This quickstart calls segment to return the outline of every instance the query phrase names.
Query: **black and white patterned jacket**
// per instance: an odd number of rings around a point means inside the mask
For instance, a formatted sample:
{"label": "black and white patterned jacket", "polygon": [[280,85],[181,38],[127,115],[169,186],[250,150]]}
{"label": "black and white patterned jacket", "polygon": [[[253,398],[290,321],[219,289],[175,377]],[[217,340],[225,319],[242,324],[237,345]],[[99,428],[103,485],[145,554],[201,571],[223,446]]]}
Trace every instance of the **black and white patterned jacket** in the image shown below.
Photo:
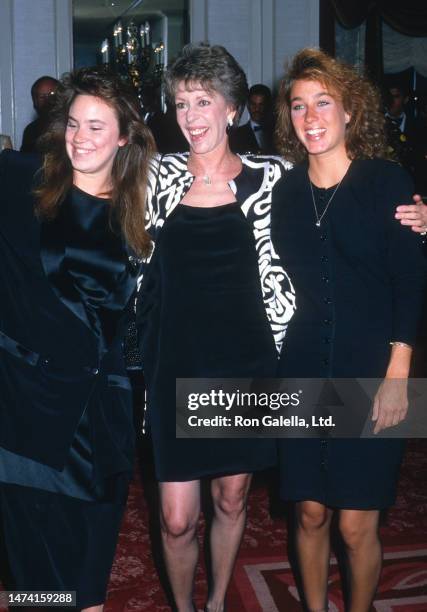
{"label": "black and white patterned jacket", "polygon": [[[252,155],[240,156],[243,164],[242,172],[229,183],[230,187],[241,207],[242,212],[252,227],[258,259],[259,274],[265,310],[270,324],[278,353],[281,348],[286,331],[287,324],[295,311],[295,294],[291,281],[282,266],[271,241],[271,193],[274,186],[292,165],[276,157],[264,157]],[[155,249],[156,240],[167,218],[181,201],[195,178],[187,169],[188,153],[183,154],[170,154],[152,159],[147,190],[146,228],[152,237]],[[144,262],[144,269],[148,264],[153,254]]]}

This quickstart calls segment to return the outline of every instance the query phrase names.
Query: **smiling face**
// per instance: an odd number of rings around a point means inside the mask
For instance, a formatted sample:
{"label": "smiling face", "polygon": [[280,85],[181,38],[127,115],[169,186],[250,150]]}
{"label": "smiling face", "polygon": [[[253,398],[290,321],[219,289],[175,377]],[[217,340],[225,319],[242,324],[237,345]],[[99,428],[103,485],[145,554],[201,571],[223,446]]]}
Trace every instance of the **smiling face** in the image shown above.
{"label": "smiling face", "polygon": [[307,150],[309,156],[329,156],[338,154],[347,156],[345,144],[345,136],[346,126],[350,119],[350,115],[345,112],[341,101],[337,96],[330,93],[321,82],[309,80],[299,80],[294,83],[291,92],[291,119],[297,137]]}
{"label": "smiling face", "polygon": [[126,144],[126,139],[120,136],[119,124],[115,111],[108,104],[98,97],[87,95],[78,95],[71,105],[65,135],[66,151],[73,168],[73,183],[84,190],[89,180],[97,183],[101,189],[109,183],[114,159],[119,147]]}
{"label": "smiling face", "polygon": [[226,130],[228,121],[233,119],[236,111],[229,105],[221,94],[215,91],[207,91],[196,83],[189,89],[184,82],[180,82],[176,90],[175,99],[177,121],[193,152],[200,154],[209,153],[228,143]]}

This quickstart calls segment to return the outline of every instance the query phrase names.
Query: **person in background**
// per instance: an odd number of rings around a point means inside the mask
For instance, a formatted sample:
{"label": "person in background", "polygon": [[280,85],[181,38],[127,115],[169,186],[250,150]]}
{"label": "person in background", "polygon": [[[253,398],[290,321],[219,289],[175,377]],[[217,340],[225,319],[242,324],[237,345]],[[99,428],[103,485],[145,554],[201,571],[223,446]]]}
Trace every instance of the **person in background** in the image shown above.
{"label": "person in background", "polygon": [[15,591],[76,591],[76,608],[98,612],[102,610],[134,461],[134,435],[132,394],[123,359],[123,340],[127,325],[126,309],[133,308],[140,259],[150,252],[150,239],[144,229],[144,205],[148,161],[155,152],[151,134],[141,121],[138,100],[121,79],[100,69],[83,68],[64,77],[58,88],[49,126],[42,137],[43,165],[39,168],[38,157],[5,150],[0,156],[0,313],[0,377],[2,384],[0,399],[0,517]]}
{"label": "person in background", "polygon": [[274,122],[271,90],[265,85],[261,84],[257,84],[250,87],[247,103],[247,107],[250,118],[247,123],[230,132],[230,147],[233,152],[242,154],[249,153],[271,155],[276,153],[276,149],[274,143]]}
{"label": "person in background", "polygon": [[385,115],[385,125],[387,137],[387,152],[390,158],[399,162],[415,179],[415,151],[417,144],[417,137],[416,124],[414,120],[405,110],[409,97],[400,85],[394,84],[390,84],[385,90],[384,98],[386,110]]}
{"label": "person in background", "polygon": [[148,118],[146,122],[152,133],[156,143],[156,148],[160,154],[173,153],[178,153],[187,152],[189,149],[188,143],[178,125],[176,118],[175,106],[168,102],[164,113],[160,110]]}
{"label": "person in background", "polygon": [[34,108],[37,114],[36,119],[26,126],[23,133],[21,148],[21,152],[30,153],[39,152],[38,140],[44,134],[49,122],[49,112],[51,109],[54,101],[54,97],[58,84],[58,80],[50,76],[42,76],[35,81],[31,88],[31,95]]}
{"label": "person in background", "polygon": [[[407,172],[395,163],[384,159],[386,148],[379,92],[353,69],[316,49],[302,49],[294,58],[282,82],[278,99],[278,144],[284,157],[297,164],[273,192],[272,213],[273,244],[295,287],[296,311],[287,332],[279,364],[279,376],[286,378],[382,378],[372,405],[365,401],[365,419],[372,423],[372,436],[404,420],[407,410],[407,384],[412,352],[423,305],[427,271],[419,237],[401,227],[394,218],[396,202],[409,202],[413,191],[413,184]],[[401,439],[344,439],[325,437],[321,438],[279,440],[281,496],[296,503],[296,547],[306,607],[312,612],[326,612],[332,516],[336,514],[348,561],[350,599],[347,609],[353,612],[369,612],[381,570],[381,546],[378,529],[380,511],[394,503],[396,486],[404,445]]]}
{"label": "person in background", "polygon": [[4,150],[5,149],[13,149],[12,142],[10,136],[4,134],[0,134],[0,151]]}
{"label": "person in background", "polygon": [[270,378],[276,375],[278,354],[287,324],[294,312],[293,290],[272,246],[270,234],[270,211],[271,191],[289,166],[277,159],[235,155],[230,151],[228,132],[236,122],[248,96],[245,74],[234,58],[222,46],[188,45],[166,72],[166,90],[175,107],[178,124],[189,144],[190,154],[164,155],[154,163],[149,182],[147,209],[147,228],[155,244],[154,251],[146,266],[137,304],[137,320],[147,392],[147,426],[152,435],[156,474],[159,484],[162,541],[165,561],[178,612],[193,612],[193,584],[198,558],[197,526],[201,508],[201,482],[208,479],[213,503],[213,518],[210,530],[211,581],[206,608],[210,612],[223,612],[226,593],[245,526],[246,501],[252,473],[276,463],[276,441],[267,439],[176,439],[176,378]]}
{"label": "person in background", "polygon": [[188,151],[188,143],[184,137],[177,123],[174,105],[166,104],[162,107],[160,96],[160,92],[157,88],[153,87],[147,89],[144,93],[143,99],[144,121],[151,131],[155,141],[157,150],[160,154],[171,153],[178,153]]}

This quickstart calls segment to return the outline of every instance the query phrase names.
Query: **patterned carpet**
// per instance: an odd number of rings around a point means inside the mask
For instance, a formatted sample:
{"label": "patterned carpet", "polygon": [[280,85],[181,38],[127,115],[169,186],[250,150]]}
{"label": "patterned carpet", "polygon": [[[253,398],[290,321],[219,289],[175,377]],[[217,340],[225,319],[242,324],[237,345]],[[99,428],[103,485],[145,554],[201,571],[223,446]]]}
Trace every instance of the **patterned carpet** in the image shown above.
{"label": "patterned carpet", "polygon": [[[372,609],[378,612],[427,612],[427,440],[416,440],[409,443],[401,475],[397,503],[384,519],[381,528],[384,546],[384,566],[379,591]],[[228,611],[233,612],[296,612],[302,610],[290,564],[285,516],[287,509],[269,495],[269,490],[274,491],[274,475],[268,474],[256,480],[249,498],[248,524],[228,597]],[[156,524],[149,525],[148,509],[155,506],[155,488],[147,472],[143,485],[139,476],[134,479],[110,583],[106,612],[165,612],[171,609],[155,568],[159,563],[158,554],[151,552],[159,550]],[[341,592],[341,578],[335,556],[331,563],[329,596],[331,612],[344,611]],[[206,593],[205,571],[201,566],[197,572],[195,601],[202,609]],[[200,543],[202,547],[204,521],[200,523]]]}
{"label": "patterned carpet", "polygon": [[[227,601],[229,612],[299,612],[301,607],[289,558],[292,554],[288,547],[286,521],[291,522],[289,508],[285,508],[270,493],[276,490],[273,474],[264,474],[255,480],[249,499],[248,523]],[[409,443],[401,475],[397,503],[384,519],[381,530],[384,544],[384,566],[378,594],[372,608],[376,612],[427,612],[427,440],[416,440]],[[148,458],[143,456],[140,462],[145,468],[137,474],[132,485],[109,587],[106,612],[165,612],[170,610],[159,551],[158,526],[154,521],[150,523],[149,516],[156,517],[156,488],[153,482]],[[335,556],[331,562],[329,597],[331,612],[340,612],[344,610],[341,592],[341,577]],[[195,602],[202,610],[206,595],[206,580],[204,567],[199,567],[196,578]],[[200,543],[203,548],[204,520],[200,521]]]}

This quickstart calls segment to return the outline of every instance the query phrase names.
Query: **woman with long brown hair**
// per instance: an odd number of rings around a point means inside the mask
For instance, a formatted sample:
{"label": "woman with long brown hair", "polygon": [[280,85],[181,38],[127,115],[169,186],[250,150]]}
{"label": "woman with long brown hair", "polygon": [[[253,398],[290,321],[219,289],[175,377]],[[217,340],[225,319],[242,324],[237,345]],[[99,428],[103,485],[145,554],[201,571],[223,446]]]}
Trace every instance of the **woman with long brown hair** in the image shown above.
{"label": "woman with long brown hair", "polygon": [[[281,85],[278,103],[278,143],[283,156],[296,164],[273,193],[273,242],[296,290],[296,311],[288,330],[280,360],[279,374],[284,377],[319,378],[383,378],[371,407],[367,404],[366,419],[372,419],[372,436],[404,419],[407,409],[406,382],[423,301],[426,271],[419,237],[398,224],[394,217],[396,204],[409,202],[414,189],[410,178],[398,164],[386,161],[383,122],[378,91],[353,69],[318,50],[304,49],[295,56]],[[296,545],[307,610],[326,612],[331,520],[335,510],[348,558],[350,591],[349,612],[368,612],[374,596],[381,569],[381,546],[378,533],[379,511],[393,504],[403,444],[401,439],[289,439],[280,441],[281,492],[284,499],[296,501]],[[391,381],[401,380],[394,397],[390,392]],[[411,219],[416,233],[419,222]]]}
{"label": "woman with long brown hair", "polygon": [[[1,292],[0,373],[2,384],[0,404],[0,509],[9,561],[15,590],[76,592],[77,609],[102,610],[133,462],[133,426],[131,392],[123,361],[124,311],[132,305],[140,259],[149,254],[150,240],[144,229],[144,207],[147,166],[154,149],[151,134],[140,120],[138,101],[120,79],[99,69],[81,69],[64,77],[58,89],[50,126],[43,138],[44,160],[41,168],[34,157],[7,151],[0,156],[0,206]],[[51,603],[70,603],[70,599],[56,599]]]}

